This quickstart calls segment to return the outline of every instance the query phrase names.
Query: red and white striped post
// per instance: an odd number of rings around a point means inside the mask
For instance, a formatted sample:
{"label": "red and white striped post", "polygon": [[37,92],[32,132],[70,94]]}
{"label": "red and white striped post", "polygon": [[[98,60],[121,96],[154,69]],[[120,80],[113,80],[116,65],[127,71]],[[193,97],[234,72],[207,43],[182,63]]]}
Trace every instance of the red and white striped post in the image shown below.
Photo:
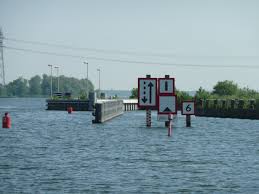
{"label": "red and white striped post", "polygon": [[169,123],[168,128],[168,136],[171,136],[172,134],[172,124],[173,114],[169,114],[168,117],[169,122],[167,123]]}

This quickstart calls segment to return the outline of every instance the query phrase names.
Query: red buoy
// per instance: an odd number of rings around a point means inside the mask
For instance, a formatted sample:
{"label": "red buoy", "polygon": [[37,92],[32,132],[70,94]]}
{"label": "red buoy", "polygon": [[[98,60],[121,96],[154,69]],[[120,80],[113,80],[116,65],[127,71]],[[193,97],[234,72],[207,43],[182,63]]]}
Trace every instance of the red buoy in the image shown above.
{"label": "red buoy", "polygon": [[6,112],[4,117],[2,119],[2,127],[5,128],[11,128],[11,119],[8,113]]}
{"label": "red buoy", "polygon": [[73,107],[68,107],[67,110],[70,115],[73,111]]}

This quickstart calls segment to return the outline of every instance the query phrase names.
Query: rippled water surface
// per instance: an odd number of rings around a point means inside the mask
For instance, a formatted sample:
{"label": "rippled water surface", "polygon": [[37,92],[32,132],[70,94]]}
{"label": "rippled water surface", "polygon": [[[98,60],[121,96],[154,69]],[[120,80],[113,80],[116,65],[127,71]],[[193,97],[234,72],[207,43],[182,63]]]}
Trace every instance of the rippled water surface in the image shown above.
{"label": "rippled water surface", "polygon": [[198,192],[209,193],[259,193],[259,121],[247,120],[192,117],[192,128],[185,128],[185,117],[179,116],[174,122],[173,137],[167,137],[167,130],[162,122],[156,122],[156,112],[152,113],[153,124],[152,128],[145,128],[145,111],[127,112],[123,115],[103,124],[92,124],[92,116],[90,112],[75,112],[71,115],[60,111],[45,111],[45,99],[0,99],[0,112],[2,116],[5,111],[9,111],[12,119],[12,129],[1,129],[0,136],[0,192],[5,193],[77,193],[100,192],[123,193],[132,192],[139,193],[143,192],[194,193]]}

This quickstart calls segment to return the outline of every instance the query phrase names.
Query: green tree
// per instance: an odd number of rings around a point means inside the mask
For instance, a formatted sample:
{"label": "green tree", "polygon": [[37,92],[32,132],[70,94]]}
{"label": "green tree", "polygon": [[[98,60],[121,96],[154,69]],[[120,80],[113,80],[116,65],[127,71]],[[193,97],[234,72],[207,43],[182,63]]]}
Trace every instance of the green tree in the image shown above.
{"label": "green tree", "polygon": [[250,89],[247,87],[243,88],[238,90],[238,97],[241,98],[257,98],[259,97],[259,93],[257,91]]}
{"label": "green tree", "polygon": [[24,97],[28,95],[29,88],[28,85],[28,80],[25,79],[21,77],[19,77],[19,78],[15,80],[12,82],[10,82],[7,86],[7,95],[10,96]]}
{"label": "green tree", "polygon": [[128,98],[133,99],[137,99],[138,97],[138,88],[133,88],[131,91],[131,96]]}
{"label": "green tree", "polygon": [[206,99],[210,98],[211,95],[210,92],[207,91],[201,87],[200,87],[198,91],[197,90],[195,95],[196,99]]}
{"label": "green tree", "polygon": [[190,95],[188,95],[190,94],[184,91],[180,91],[176,90],[176,94],[178,99],[181,100],[191,100],[193,97]]}
{"label": "green tree", "polygon": [[[83,95],[86,96],[87,89],[88,87],[88,92],[92,92],[94,91],[94,87],[91,81],[86,79],[81,79],[79,80],[75,78],[70,77],[60,76],[60,91],[63,92],[70,92],[75,96],[79,96]],[[54,88],[55,90],[55,87]]]}
{"label": "green tree", "polygon": [[42,95],[46,96],[50,95],[50,77],[45,74],[43,74],[42,78],[41,87]]}
{"label": "green tree", "polygon": [[40,95],[42,94],[41,85],[41,77],[38,75],[37,75],[33,77],[29,80],[29,87],[30,95]]}
{"label": "green tree", "polygon": [[0,97],[3,97],[7,95],[6,87],[1,84],[0,85]]}
{"label": "green tree", "polygon": [[182,91],[176,90],[177,99],[177,103],[179,107],[180,106],[182,101],[187,100],[192,100],[193,96],[189,95],[190,94],[184,91]]}
{"label": "green tree", "polygon": [[223,96],[228,95],[228,96],[232,95],[236,95],[238,91],[238,87],[237,84],[236,84],[232,81],[224,80],[226,81],[221,81],[216,84],[213,89],[213,94],[220,95],[218,96]]}
{"label": "green tree", "polygon": [[[0,96],[11,96],[24,97],[29,95],[34,96],[34,95],[41,96],[39,95],[48,96],[50,95],[51,84],[51,77],[45,74],[43,74],[42,78],[38,75],[32,77],[29,81],[20,77],[17,79],[9,83],[9,84],[4,87],[0,84]],[[77,98],[81,96],[82,98],[86,98],[86,88],[88,88],[88,92],[92,92],[94,91],[94,87],[91,81],[86,79],[78,79],[70,77],[60,76],[60,88],[60,92],[71,92],[73,96]],[[53,93],[57,92],[57,77],[53,77]]]}

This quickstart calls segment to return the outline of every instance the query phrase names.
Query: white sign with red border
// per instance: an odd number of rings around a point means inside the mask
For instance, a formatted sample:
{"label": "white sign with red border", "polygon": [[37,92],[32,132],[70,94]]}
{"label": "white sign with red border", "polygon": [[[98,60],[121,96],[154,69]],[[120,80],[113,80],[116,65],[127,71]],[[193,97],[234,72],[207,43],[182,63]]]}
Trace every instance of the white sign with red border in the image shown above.
{"label": "white sign with red border", "polygon": [[175,95],[175,79],[173,78],[159,78],[158,81],[159,86],[158,84],[158,86],[159,94],[163,94],[167,95],[165,94],[171,95]]}
{"label": "white sign with red border", "polygon": [[173,96],[159,96],[158,100],[159,106],[158,110],[158,114],[177,114],[177,100],[175,95],[171,95]]}
{"label": "white sign with red border", "polygon": [[143,108],[153,108],[157,107],[157,78],[138,78],[138,107]]}
{"label": "white sign with red border", "polygon": [[182,115],[194,115],[195,113],[195,102],[193,101],[183,101],[182,104]]}

